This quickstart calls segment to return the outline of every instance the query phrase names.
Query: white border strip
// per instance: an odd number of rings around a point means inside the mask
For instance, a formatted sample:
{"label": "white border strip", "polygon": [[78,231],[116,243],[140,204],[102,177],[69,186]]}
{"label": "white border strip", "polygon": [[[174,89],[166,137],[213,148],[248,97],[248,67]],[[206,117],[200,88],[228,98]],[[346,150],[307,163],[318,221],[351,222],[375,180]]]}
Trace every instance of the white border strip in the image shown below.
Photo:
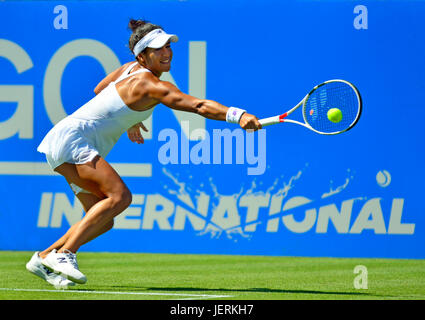
{"label": "white border strip", "polygon": [[[41,162],[5,162],[1,161],[0,164],[0,175],[18,175],[41,176],[55,176],[59,173],[54,172],[47,163]],[[117,171],[120,176],[125,177],[152,177],[152,165],[144,163],[110,163],[113,168]]]}
{"label": "white border strip", "polygon": [[99,291],[77,290],[59,290],[37,289],[30,289],[8,288],[0,288],[0,291],[6,291],[29,292],[44,292],[67,293],[77,293],[100,294],[106,294],[129,295],[139,295],[162,296],[180,296],[184,297],[203,298],[229,298],[234,296],[224,295],[214,295],[196,294],[174,293],[163,293],[141,292],[126,292],[120,291],[116,292],[110,291]]}

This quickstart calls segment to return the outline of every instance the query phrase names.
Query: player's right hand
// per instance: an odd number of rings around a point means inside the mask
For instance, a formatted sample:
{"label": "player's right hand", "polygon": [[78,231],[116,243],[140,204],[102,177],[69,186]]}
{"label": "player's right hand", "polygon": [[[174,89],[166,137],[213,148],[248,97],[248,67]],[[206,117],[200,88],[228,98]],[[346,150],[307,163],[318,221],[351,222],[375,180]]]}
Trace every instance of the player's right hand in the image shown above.
{"label": "player's right hand", "polygon": [[240,119],[239,122],[240,126],[245,130],[255,131],[262,128],[262,126],[260,123],[258,118],[252,114],[244,113]]}

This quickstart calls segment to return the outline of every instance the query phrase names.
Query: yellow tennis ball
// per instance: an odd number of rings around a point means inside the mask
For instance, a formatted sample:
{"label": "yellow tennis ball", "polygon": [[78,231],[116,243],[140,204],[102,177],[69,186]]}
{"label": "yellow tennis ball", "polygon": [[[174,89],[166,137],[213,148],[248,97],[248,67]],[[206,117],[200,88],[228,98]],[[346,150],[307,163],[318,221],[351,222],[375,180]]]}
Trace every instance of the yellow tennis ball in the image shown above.
{"label": "yellow tennis ball", "polygon": [[328,110],[327,115],[328,119],[332,122],[335,123],[339,123],[342,119],[342,113],[340,109],[336,108],[332,108]]}

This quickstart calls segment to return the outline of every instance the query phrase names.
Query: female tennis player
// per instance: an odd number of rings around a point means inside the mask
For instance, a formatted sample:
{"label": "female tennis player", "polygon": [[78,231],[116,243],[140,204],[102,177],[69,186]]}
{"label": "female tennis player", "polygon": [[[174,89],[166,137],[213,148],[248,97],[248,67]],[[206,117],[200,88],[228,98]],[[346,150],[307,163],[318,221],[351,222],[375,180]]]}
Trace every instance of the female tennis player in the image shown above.
{"label": "female tennis player", "polygon": [[78,268],[76,253],[81,246],[109,230],[113,227],[113,218],[125,210],[132,202],[131,192],[118,174],[104,158],[126,130],[130,140],[136,143],[144,143],[141,130],[147,131],[142,122],[152,114],[154,107],[160,103],[172,109],[196,113],[206,118],[237,123],[244,129],[256,130],[261,128],[258,118],[239,108],[227,107],[215,101],[200,99],[183,93],[172,84],[159,79],[162,73],[169,72],[173,55],[170,43],[178,41],[178,36],[166,33],[160,26],[141,20],[130,20],[129,27],[133,32],[129,40],[129,46],[136,60],[125,64],[104,78],[94,90],[96,96],[80,108],[54,126],[43,139],[37,150],[45,154],[48,162],[53,170],[64,176],[83,206],[86,214],[81,221],[75,224],[59,239],[48,248],[41,252],[36,252],[27,264],[27,269],[57,287],[65,288],[76,283],[84,284],[88,279]]}

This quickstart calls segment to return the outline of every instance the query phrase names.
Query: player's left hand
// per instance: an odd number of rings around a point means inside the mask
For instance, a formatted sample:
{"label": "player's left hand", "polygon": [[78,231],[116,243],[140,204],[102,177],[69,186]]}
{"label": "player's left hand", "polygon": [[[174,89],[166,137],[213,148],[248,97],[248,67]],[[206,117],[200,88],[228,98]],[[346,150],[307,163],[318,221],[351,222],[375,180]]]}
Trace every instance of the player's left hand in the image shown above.
{"label": "player's left hand", "polygon": [[141,133],[141,130],[139,129],[142,129],[146,132],[148,132],[148,129],[144,126],[142,122],[141,122],[139,123],[138,123],[127,130],[127,134],[130,140],[138,144],[144,143],[144,139]]}

